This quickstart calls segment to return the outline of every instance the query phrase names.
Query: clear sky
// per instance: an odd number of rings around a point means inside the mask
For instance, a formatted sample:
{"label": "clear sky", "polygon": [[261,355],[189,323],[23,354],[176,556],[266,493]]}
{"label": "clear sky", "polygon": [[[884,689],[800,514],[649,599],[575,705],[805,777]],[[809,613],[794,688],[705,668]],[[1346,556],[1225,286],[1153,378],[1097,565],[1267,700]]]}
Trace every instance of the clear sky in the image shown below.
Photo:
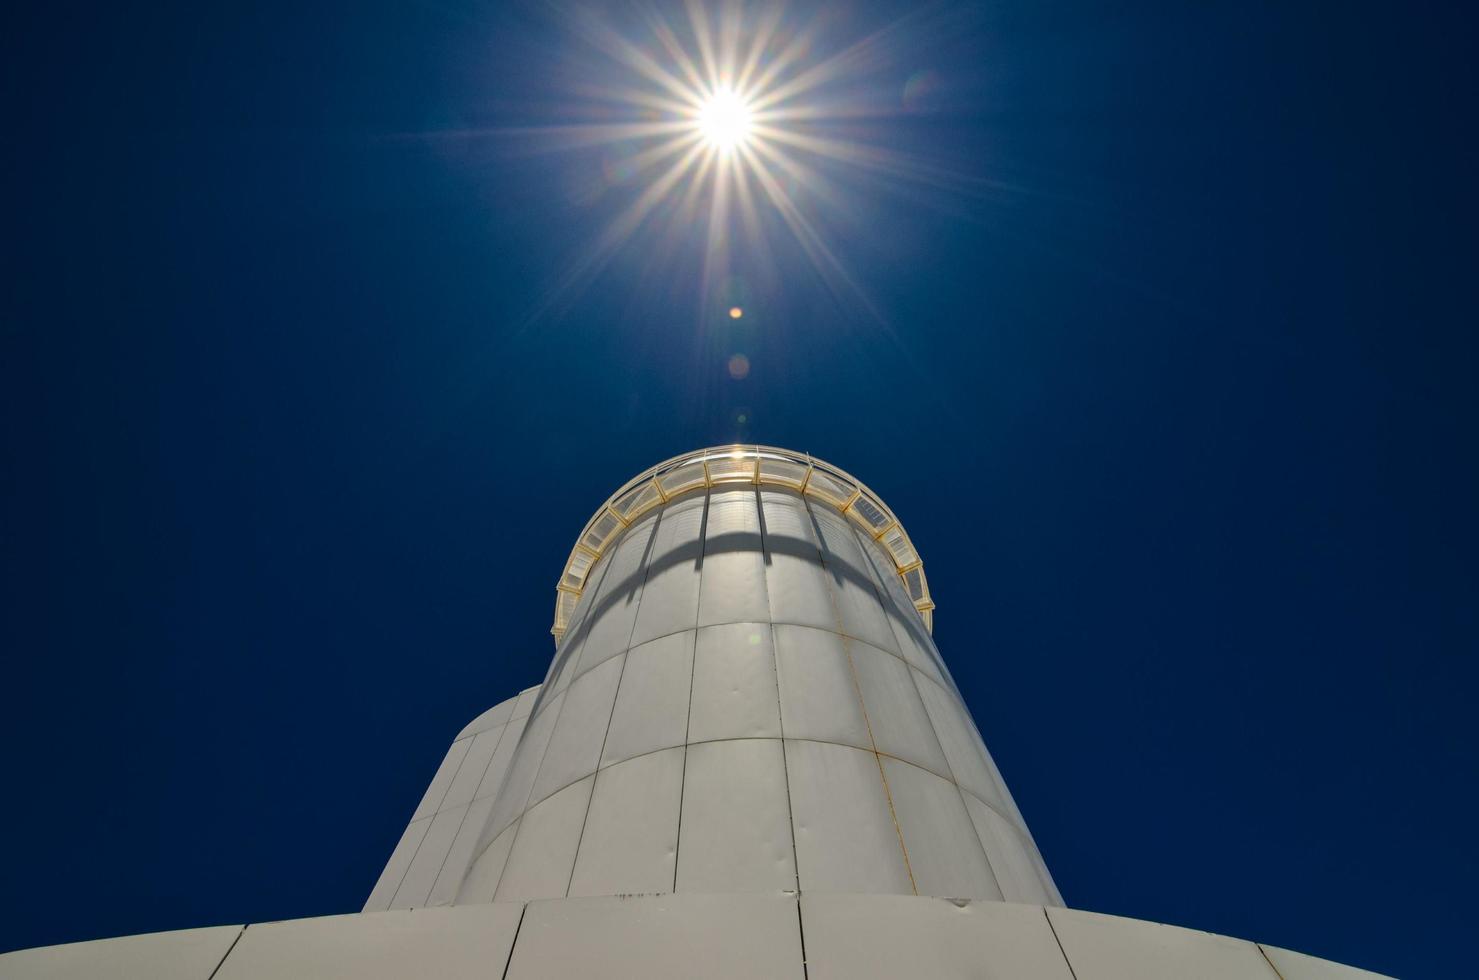
{"label": "clear sky", "polygon": [[[626,42],[671,74],[680,64],[636,8],[587,17],[558,4],[358,2],[46,5],[0,31],[6,102],[0,638],[3,660],[0,950],[168,928],[357,911],[453,735],[483,709],[543,677],[556,576],[579,527],[610,491],[641,468],[689,448],[741,439],[812,451],[867,480],[904,519],[932,575],[939,643],[1070,905],[1254,938],[1410,978],[1471,973],[1475,840],[1476,470],[1473,26],[1443,6],[1236,2],[795,5],[775,26],[777,44],[802,38],[785,78],[828,65],[791,97],[746,206],[712,207],[715,186],[694,166],[648,211],[631,210],[666,172],[637,123],[672,121]],[[681,49],[694,52],[681,10],[660,8]]]}

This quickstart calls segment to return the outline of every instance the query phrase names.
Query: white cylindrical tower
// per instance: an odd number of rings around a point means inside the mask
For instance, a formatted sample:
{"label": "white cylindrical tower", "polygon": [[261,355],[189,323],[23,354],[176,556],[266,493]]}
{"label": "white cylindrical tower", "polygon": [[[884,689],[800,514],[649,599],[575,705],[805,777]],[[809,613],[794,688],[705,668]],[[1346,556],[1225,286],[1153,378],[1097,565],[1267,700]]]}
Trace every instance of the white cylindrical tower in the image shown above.
{"label": "white cylindrical tower", "polygon": [[854,477],[804,455],[760,447],[723,447],[670,460],[629,481],[587,523],[559,582],[555,624],[557,652],[544,682],[482,713],[456,736],[360,914],[188,930],[0,954],[0,976],[29,980],[93,980],[123,976],[248,980],[269,976],[542,980],[598,976],[635,980],[892,980],[896,977],[1174,980],[1381,980],[1370,974],[1268,945],[1066,908],[930,637],[933,605],[918,554],[891,511]]}
{"label": "white cylindrical tower", "polygon": [[921,565],[903,529],[883,502],[847,473],[804,455],[760,447],[723,447],[669,460],[629,481],[593,517],[568,561],[556,603],[557,654],[512,746],[502,747],[507,762],[475,839],[464,815],[460,836],[471,844],[455,903],[667,892],[836,892],[909,894],[1061,904],[1052,880],[930,637],[932,608]]}

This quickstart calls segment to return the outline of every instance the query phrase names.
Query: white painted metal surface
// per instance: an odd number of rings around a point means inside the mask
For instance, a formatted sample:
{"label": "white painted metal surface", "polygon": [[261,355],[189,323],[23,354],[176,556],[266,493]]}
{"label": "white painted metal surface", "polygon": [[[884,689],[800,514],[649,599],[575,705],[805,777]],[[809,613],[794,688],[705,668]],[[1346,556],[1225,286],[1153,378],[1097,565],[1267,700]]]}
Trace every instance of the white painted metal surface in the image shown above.
{"label": "white painted metal surface", "polygon": [[439,980],[480,980],[497,975],[509,957],[523,909],[516,905],[480,905],[449,909],[383,912],[272,922],[248,927],[212,980],[403,980],[418,977],[435,977]]}
{"label": "white painted metal surface", "polygon": [[800,900],[807,950],[808,980],[895,980],[907,977],[934,978],[981,978],[985,980],[1074,980],[1041,907],[993,902],[962,902],[914,897],[804,894]]}
{"label": "white painted metal surface", "polygon": [[835,742],[871,751],[873,746],[857,687],[856,675],[845,638],[834,632],[785,624],[773,626],[782,726],[785,737]]}
{"label": "white painted metal surface", "polygon": [[682,745],[638,756],[600,771],[597,775],[568,894],[572,896],[597,896],[630,893],[657,893],[673,891],[677,854],[679,817],[684,776],[685,749]]}
{"label": "white painted metal surface", "polygon": [[589,777],[561,790],[528,810],[522,817],[495,895],[497,901],[518,901],[541,898],[563,897],[567,893],[582,829],[589,803],[594,777]]}
{"label": "white painted metal surface", "polygon": [[646,473],[609,501],[587,527],[562,579],[556,633],[561,638],[545,682],[479,715],[457,734],[360,914],[112,940],[0,955],[0,979],[131,977],[196,980],[286,977],[644,977],[977,977],[1039,980],[1358,980],[1374,976],[1273,947],[1067,909],[929,633],[932,604],[913,547],[886,506],[847,474],[793,453],[744,447],[680,458]]}
{"label": "white painted metal surface", "polygon": [[0,954],[0,979],[13,980],[407,980],[432,976],[441,980],[586,980],[591,977],[651,980],[807,978],[811,980],[893,980],[904,976],[942,980],[1171,980],[1383,980],[1375,974],[1256,943],[1150,923],[1043,906],[892,895],[806,893],[800,896],[759,894],[681,894],[563,899],[368,913],[156,934]]}
{"label": "white painted metal surface", "polygon": [[465,727],[453,743],[364,906],[365,911],[418,907],[429,904],[449,904],[455,897],[489,817],[496,792],[513,757],[538,688],[532,688],[491,708]]}
{"label": "white painted metal surface", "polygon": [[[473,800],[490,791],[495,803],[476,812],[483,825],[470,849],[467,810],[423,831],[438,867],[426,870],[415,857],[392,905],[667,891],[790,891],[799,887],[913,894],[1058,902],[1056,889],[949,675],[880,531],[819,483],[820,493],[736,477],[714,462],[653,493],[627,528],[614,517],[599,529],[599,550],[581,570],[582,588],[531,716],[513,740],[482,724],[464,752],[473,772],[489,758]],[[465,804],[472,775],[450,762],[438,774],[421,816]],[[658,751],[681,751],[617,773],[612,769]],[[466,881],[456,895],[448,885],[459,864]],[[511,711],[510,729],[529,703],[523,696]],[[511,842],[502,835],[523,816],[524,823]],[[557,812],[560,840],[546,840]],[[583,795],[566,792],[586,780]]]}
{"label": "white painted metal surface", "polygon": [[1047,916],[1078,980],[1186,980],[1189,976],[1202,980],[1279,980],[1276,973],[1256,944],[1209,933],[1081,911],[1050,909]]}
{"label": "white painted metal surface", "polygon": [[634,648],[628,653],[602,755],[601,765],[608,766],[648,752],[685,744],[688,727],[696,631],[689,630],[669,635]]}
{"label": "white painted metal surface", "polygon": [[774,651],[770,623],[739,622],[698,629],[692,681],[691,711],[688,727],[689,741],[696,742],[744,738],[779,738],[781,734]]}
{"label": "white painted metal surface", "polygon": [[688,746],[683,788],[677,868],[677,891],[691,892],[795,891],[796,881],[784,755],[779,739],[751,739],[699,743]]}
{"label": "white painted metal surface", "polygon": [[0,977],[4,980],[209,980],[242,934],[243,926],[233,925],[130,936],[25,950],[0,954]]}
{"label": "white painted metal surface", "polygon": [[882,761],[902,839],[918,894],[944,897],[999,899],[1003,896],[958,789],[954,784],[912,764],[885,756]]}
{"label": "white painted metal surface", "polygon": [[1384,980],[1380,975],[1266,944],[1260,944],[1260,948],[1283,980]]}
{"label": "white painted metal surface", "polygon": [[795,899],[777,896],[699,895],[650,897],[586,898],[529,904],[505,980],[689,980],[699,976],[715,980],[799,980],[804,977],[799,918]]}
{"label": "white painted metal surface", "polygon": [[792,739],[785,742],[786,764],[791,786],[790,800],[800,889],[804,891],[913,894],[913,887],[889,804],[877,756],[871,752],[838,744]]}

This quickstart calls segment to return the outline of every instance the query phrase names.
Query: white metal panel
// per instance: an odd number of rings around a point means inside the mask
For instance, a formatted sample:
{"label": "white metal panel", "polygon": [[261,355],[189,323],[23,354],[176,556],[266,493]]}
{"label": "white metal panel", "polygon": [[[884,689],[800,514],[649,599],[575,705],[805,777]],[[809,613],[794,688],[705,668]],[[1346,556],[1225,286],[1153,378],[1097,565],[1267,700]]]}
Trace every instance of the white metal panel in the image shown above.
{"label": "white metal panel", "polygon": [[731,738],[780,737],[780,718],[771,627],[769,623],[738,623],[702,628],[697,631],[687,740],[694,742]]}
{"label": "white metal panel", "polygon": [[451,904],[455,899],[459,888],[471,864],[475,849],[493,802],[491,798],[484,797],[470,804],[446,856],[444,863],[424,904],[430,906],[441,906]]}
{"label": "white metal panel", "polygon": [[390,908],[393,899],[433,819],[431,816],[412,821],[406,828],[364,906],[364,911],[380,911]]}
{"label": "white metal panel", "polygon": [[475,855],[472,863],[458,889],[456,904],[491,902],[502,874],[518,828],[517,821],[497,836],[488,847]]}
{"label": "white metal panel", "polygon": [[1046,905],[1060,904],[1046,886],[1047,874],[1035,852],[1020,833],[999,813],[967,791],[963,798],[1005,901]]}
{"label": "white metal panel", "polygon": [[809,513],[799,495],[784,490],[761,490],[761,506],[764,522],[767,591],[772,622],[796,624],[832,630],[841,628]]}
{"label": "white metal panel", "polygon": [[667,634],[696,627],[703,535],[703,523],[706,497],[700,495],[680,500],[666,506],[661,513],[648,563],[646,582],[631,641],[633,646]]}
{"label": "white metal panel", "polygon": [[778,624],[773,627],[783,734],[788,738],[807,738],[853,745],[871,751],[872,747],[852,667],[843,638],[838,633],[805,627]]}
{"label": "white metal panel", "polygon": [[619,686],[600,764],[609,765],[654,750],[684,744],[687,732],[695,639],[695,631],[688,630],[661,638],[634,648],[628,653]]}
{"label": "white metal panel", "polygon": [[498,901],[561,897],[566,893],[590,799],[593,777],[587,777],[528,810],[523,816],[495,896]]}
{"label": "white metal panel", "polygon": [[870,751],[820,742],[786,739],[785,746],[799,883],[801,891],[913,893],[900,841],[888,804],[877,755]]}
{"label": "white metal panel", "polygon": [[556,791],[593,772],[598,765],[624,659],[619,656],[609,659],[575,680],[565,694],[565,703],[552,735],[530,798],[530,803],[537,803]]}
{"label": "white metal panel", "polygon": [[471,802],[486,773],[504,730],[503,725],[474,735],[469,747],[438,809],[443,810]]}
{"label": "white metal panel", "polygon": [[913,977],[946,980],[1074,980],[1040,907],[992,902],[956,902],[945,899],[887,895],[804,894],[800,900],[809,980],[896,980]]}
{"label": "white metal panel", "polygon": [[784,758],[780,740],[752,739],[689,745],[684,780],[678,859],[677,890],[681,892],[736,892],[793,890],[796,884]]}
{"label": "white metal panel", "polygon": [[985,748],[965,713],[965,707],[954,695],[927,679],[920,679],[917,687],[949,764],[950,772],[962,787],[1005,811],[1007,805],[992,768],[988,763]]}
{"label": "white metal panel", "polygon": [[975,734],[975,742],[982,750],[989,773],[994,784],[1003,814],[1020,827],[1025,829],[1027,825],[996,763],[968,712],[960,714]]}
{"label": "white metal panel", "polygon": [[533,704],[541,690],[541,685],[536,685],[521,692],[516,700],[511,720],[516,720],[528,716],[531,712]]}
{"label": "white metal panel", "polygon": [[885,757],[883,763],[892,801],[918,894],[940,897],[998,899],[1002,896],[956,785],[915,766]]}
{"label": "white metal panel", "polygon": [[569,890],[571,896],[585,896],[669,892],[673,889],[684,767],[684,747],[680,746],[642,755],[598,772]]}
{"label": "white metal panel", "polygon": [[30,949],[0,954],[0,976],[10,980],[187,980],[209,980],[242,931],[242,925],[231,925],[145,934]]}
{"label": "white metal panel", "polygon": [[472,742],[472,738],[465,738],[453,742],[439,766],[412,818],[414,820],[433,815],[440,807],[443,799],[462,761]]}
{"label": "white metal panel", "polygon": [[[552,661],[543,685],[551,694],[565,689],[576,676],[586,635],[584,628],[579,624],[573,624],[558,647],[556,655]],[[582,601],[593,601],[597,594],[597,589],[592,587]]]}
{"label": "white metal panel", "polygon": [[858,528],[854,528],[855,537],[865,558],[874,585],[882,601],[882,606],[902,656],[913,666],[935,680],[944,681],[943,668],[923,622],[908,596],[891,557],[886,554],[879,544]]}
{"label": "white metal panel", "polygon": [[424,906],[432,886],[441,870],[467,809],[466,805],[442,810],[434,817],[392,902],[392,908],[408,908]]}
{"label": "white metal panel", "polygon": [[466,725],[458,735],[459,739],[477,734],[506,724],[512,717],[514,707],[518,699],[517,695],[488,709]]}
{"label": "white metal panel", "polygon": [[502,786],[494,798],[495,802],[479,846],[483,846],[520,816],[529,803],[531,791],[566,693],[562,691],[538,713],[530,717],[510,764],[510,768]]}
{"label": "white metal panel", "polygon": [[531,903],[526,910],[505,980],[690,980],[698,975],[710,980],[800,980],[803,976],[800,924],[794,897],[720,894],[705,895],[570,899],[562,901]]}
{"label": "white metal panel", "polygon": [[1279,980],[1255,944],[1218,935],[1169,926],[1061,908],[1048,908],[1047,915],[1077,980]]}
{"label": "white metal panel", "polygon": [[757,496],[753,486],[711,491],[705,537],[705,552],[700,589],[698,626],[749,621],[770,621]]}
{"label": "white metal panel", "polygon": [[214,980],[299,980],[402,980],[409,977],[435,977],[441,980],[481,980],[496,976],[508,959],[523,911],[519,905],[484,905],[450,908],[335,916],[264,923],[248,927],[228,956]]}
{"label": "white metal panel", "polygon": [[827,506],[808,502],[810,510],[820,530],[824,557],[844,633],[887,651],[897,653],[897,641],[887,621],[866,562],[847,519]]}
{"label": "white metal panel", "polygon": [[475,793],[475,799],[494,796],[501,787],[528,719],[527,715],[510,721],[505,727],[494,754]]}
{"label": "white metal panel", "polygon": [[1283,980],[1391,980],[1381,975],[1313,957],[1308,955],[1260,943],[1262,949]]}
{"label": "white metal panel", "polygon": [[609,561],[610,565],[601,582],[595,604],[591,610],[581,651],[577,677],[608,658],[627,651],[631,638],[632,629],[640,603],[645,575],[643,564],[659,516],[655,513],[643,518],[624,532]]}
{"label": "white metal panel", "polygon": [[915,683],[912,670],[900,658],[854,641],[851,652],[871,732],[878,751],[913,763],[948,778],[951,772]]}

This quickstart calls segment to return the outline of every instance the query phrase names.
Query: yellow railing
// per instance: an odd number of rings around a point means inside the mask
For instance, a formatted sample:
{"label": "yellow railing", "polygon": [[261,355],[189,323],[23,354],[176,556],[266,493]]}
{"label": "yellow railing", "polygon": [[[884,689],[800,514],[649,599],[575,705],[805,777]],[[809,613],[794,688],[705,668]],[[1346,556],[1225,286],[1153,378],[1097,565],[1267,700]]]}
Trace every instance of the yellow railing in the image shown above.
{"label": "yellow railing", "polygon": [[558,643],[584,590],[591,569],[622,530],[642,514],[678,496],[701,489],[730,484],[749,484],[787,487],[831,505],[870,534],[892,558],[905,589],[928,629],[932,630],[933,604],[921,561],[902,525],[877,495],[845,471],[804,454],[771,447],[737,445],[697,451],[669,459],[641,473],[612,495],[587,523],[570,554],[558,585],[554,624],[551,631]]}

